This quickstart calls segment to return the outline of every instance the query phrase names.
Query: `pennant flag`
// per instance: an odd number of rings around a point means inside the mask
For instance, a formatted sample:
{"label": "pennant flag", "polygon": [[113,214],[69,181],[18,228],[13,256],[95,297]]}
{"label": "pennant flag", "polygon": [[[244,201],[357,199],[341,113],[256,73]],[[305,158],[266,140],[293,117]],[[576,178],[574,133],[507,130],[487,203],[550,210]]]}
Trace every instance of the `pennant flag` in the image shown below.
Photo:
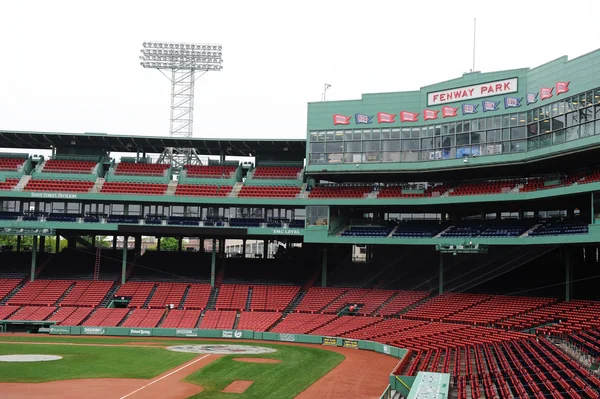
{"label": "pennant flag", "polygon": [[401,122],[414,122],[418,121],[418,117],[419,113],[415,113],[406,111],[402,111],[401,110],[400,115]]}
{"label": "pennant flag", "polygon": [[540,91],[540,99],[543,100],[547,99],[552,97],[552,92],[554,88],[541,88]]}
{"label": "pennant flag", "polygon": [[505,97],[504,100],[504,105],[505,109],[510,108],[520,107],[521,105],[522,98],[510,97]]}
{"label": "pennant flag", "polygon": [[462,114],[464,115],[469,114],[473,114],[477,113],[478,104],[463,104],[462,107]]}
{"label": "pennant flag", "polygon": [[423,112],[423,119],[426,120],[433,120],[438,119],[438,115],[439,111],[435,110],[433,110],[425,109]]}
{"label": "pennant flag", "polygon": [[348,125],[350,122],[351,117],[338,114],[335,114],[334,113],[333,118],[334,125],[342,124],[343,125]]}
{"label": "pennant flag", "polygon": [[378,112],[377,117],[378,115],[378,123],[395,123],[395,120],[396,114],[391,114],[382,112]]}
{"label": "pennant flag", "polygon": [[527,93],[527,103],[528,105],[534,103],[536,103],[538,99],[538,93]]}
{"label": "pennant flag", "polygon": [[501,101],[482,101],[482,104],[483,112],[491,111],[495,111],[498,110],[498,106],[500,102]]}
{"label": "pennant flag", "polygon": [[557,95],[568,92],[569,91],[569,87],[568,87],[570,82],[556,82],[556,93]]}
{"label": "pennant flag", "polygon": [[355,118],[356,124],[371,124],[373,116],[370,116],[362,114],[355,114]]}
{"label": "pennant flag", "polygon": [[442,112],[443,118],[457,116],[457,114],[458,108],[448,106],[444,106],[443,108],[442,106]]}

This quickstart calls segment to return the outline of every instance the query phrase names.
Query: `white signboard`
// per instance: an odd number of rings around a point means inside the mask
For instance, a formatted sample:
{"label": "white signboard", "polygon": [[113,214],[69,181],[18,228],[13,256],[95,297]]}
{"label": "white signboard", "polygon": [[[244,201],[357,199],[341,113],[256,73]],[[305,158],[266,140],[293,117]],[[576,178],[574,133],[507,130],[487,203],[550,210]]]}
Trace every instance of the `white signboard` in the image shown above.
{"label": "white signboard", "polygon": [[510,79],[502,80],[479,84],[475,85],[456,88],[440,91],[428,93],[428,106],[438,105],[452,102],[463,101],[511,93],[518,91],[518,78],[512,78]]}

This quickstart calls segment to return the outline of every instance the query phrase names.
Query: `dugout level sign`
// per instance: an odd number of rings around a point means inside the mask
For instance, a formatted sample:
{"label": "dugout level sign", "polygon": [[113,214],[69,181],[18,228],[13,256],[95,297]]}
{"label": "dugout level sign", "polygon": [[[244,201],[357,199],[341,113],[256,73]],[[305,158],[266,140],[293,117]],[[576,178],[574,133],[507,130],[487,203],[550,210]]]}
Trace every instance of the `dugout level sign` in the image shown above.
{"label": "dugout level sign", "polygon": [[324,337],[323,338],[322,345],[331,346],[337,346],[337,340],[336,338]]}

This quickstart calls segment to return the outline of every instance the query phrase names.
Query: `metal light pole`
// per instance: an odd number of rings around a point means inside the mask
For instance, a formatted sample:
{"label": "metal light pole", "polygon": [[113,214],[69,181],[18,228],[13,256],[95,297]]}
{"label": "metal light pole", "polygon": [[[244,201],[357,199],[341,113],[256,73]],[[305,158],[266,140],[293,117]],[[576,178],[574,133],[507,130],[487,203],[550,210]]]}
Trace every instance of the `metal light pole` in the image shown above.
{"label": "metal light pole", "polygon": [[[141,67],[157,69],[171,81],[170,128],[169,137],[186,139],[192,137],[193,133],[194,99],[194,89],[195,81],[207,72],[222,70],[222,46],[218,44],[204,44],[153,42],[143,42],[140,59]],[[165,149],[157,162],[161,163],[168,162],[174,167],[180,168],[187,164],[200,164],[200,160],[194,148],[181,148],[171,147]]]}

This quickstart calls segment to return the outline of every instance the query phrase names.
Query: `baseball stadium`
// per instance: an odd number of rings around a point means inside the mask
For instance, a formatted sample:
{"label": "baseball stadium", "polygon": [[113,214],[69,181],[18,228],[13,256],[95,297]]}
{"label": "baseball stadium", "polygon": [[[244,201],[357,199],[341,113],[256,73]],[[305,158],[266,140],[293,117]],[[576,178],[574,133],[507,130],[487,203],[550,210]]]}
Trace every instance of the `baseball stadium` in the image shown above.
{"label": "baseball stadium", "polygon": [[358,100],[309,102],[305,139],[206,139],[182,135],[156,136],[0,130],[0,243],[0,398],[213,398],[600,399],[600,251],[600,49],[573,59],[562,57],[535,67],[491,72],[473,72],[413,91],[365,94]]}

